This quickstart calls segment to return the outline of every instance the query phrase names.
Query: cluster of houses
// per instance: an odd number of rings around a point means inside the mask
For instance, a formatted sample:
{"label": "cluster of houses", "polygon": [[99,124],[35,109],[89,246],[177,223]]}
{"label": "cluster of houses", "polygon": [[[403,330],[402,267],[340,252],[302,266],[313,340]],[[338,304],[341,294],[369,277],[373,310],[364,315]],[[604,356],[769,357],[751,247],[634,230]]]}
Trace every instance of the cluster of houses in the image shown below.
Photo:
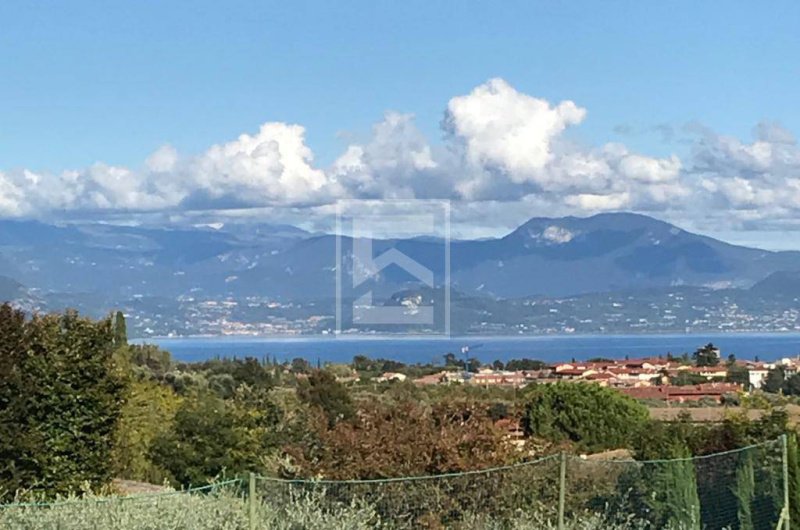
{"label": "cluster of houses", "polygon": [[[531,383],[550,383],[560,381],[590,382],[616,389],[638,399],[649,399],[676,402],[710,400],[721,402],[725,395],[749,389],[758,389],[762,387],[770,369],[781,366],[787,374],[796,373],[800,367],[800,359],[785,359],[772,363],[749,361],[735,361],[740,373],[747,372],[747,385],[726,381],[730,365],[722,362],[715,366],[692,366],[671,358],[652,357],[640,359],[583,361],[558,363],[540,370],[510,371],[484,368],[475,373],[460,371],[444,371],[413,380],[416,385],[431,385],[461,383],[488,387],[493,386],[522,387]],[[405,381],[406,375],[398,373],[385,373],[376,380],[381,381]],[[683,379],[684,384],[675,384],[676,379]],[[688,379],[692,384],[685,384]]]}

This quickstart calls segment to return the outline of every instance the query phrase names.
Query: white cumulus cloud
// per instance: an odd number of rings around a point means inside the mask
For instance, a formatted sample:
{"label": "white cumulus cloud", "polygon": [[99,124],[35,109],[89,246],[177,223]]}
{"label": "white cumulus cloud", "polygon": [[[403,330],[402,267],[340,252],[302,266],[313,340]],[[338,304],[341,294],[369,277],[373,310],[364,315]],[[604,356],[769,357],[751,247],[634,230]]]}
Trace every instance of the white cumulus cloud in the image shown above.
{"label": "white cumulus cloud", "polygon": [[548,101],[520,93],[502,79],[493,79],[476,88],[470,94],[452,98],[448,104],[445,124],[456,141],[462,142],[467,160],[473,167],[496,168],[508,174],[509,178],[515,182],[535,181],[539,173],[553,158],[553,143],[568,126],[579,124],[585,117],[587,111],[568,100],[552,106]]}
{"label": "white cumulus cloud", "polygon": [[650,156],[618,143],[583,145],[568,132],[583,123],[588,111],[571,100],[553,102],[521,92],[502,79],[492,79],[443,103],[442,138],[431,144],[417,126],[413,114],[387,112],[363,141],[350,143],[329,167],[320,167],[306,142],[304,126],[277,122],[265,122],[257,131],[214,145],[199,153],[181,153],[169,144],[158,148],[136,168],[99,162],[83,168],[52,172],[0,170],[0,217],[48,217],[85,212],[113,215],[135,212],[174,213],[226,210],[240,215],[268,210],[274,216],[330,215],[337,199],[438,198],[454,200],[459,224],[467,234],[470,223],[493,223],[507,228],[534,215],[587,214],[611,210],[658,211],[663,217],[690,221],[701,219],[720,224],[768,222],[775,226],[790,222],[800,213],[800,149],[793,134],[775,123],[759,123],[750,142],[694,126],[697,135],[685,156]]}
{"label": "white cumulus cloud", "polygon": [[698,180],[699,189],[705,194],[707,201],[734,218],[750,221],[757,219],[774,221],[783,219],[789,221],[800,213],[800,150],[793,135],[787,130],[775,124],[763,123],[756,126],[754,139],[750,144],[729,136],[719,135],[707,130],[703,131],[694,148],[692,173]]}

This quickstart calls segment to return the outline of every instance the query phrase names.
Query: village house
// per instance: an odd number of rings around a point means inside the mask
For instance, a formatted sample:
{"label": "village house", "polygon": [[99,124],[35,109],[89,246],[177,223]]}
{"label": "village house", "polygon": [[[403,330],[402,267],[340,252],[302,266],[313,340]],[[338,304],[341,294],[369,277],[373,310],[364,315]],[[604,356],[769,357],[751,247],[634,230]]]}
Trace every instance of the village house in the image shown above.
{"label": "village house", "polygon": [[761,389],[768,374],[770,367],[763,363],[747,362],[744,364],[748,371],[748,382],[751,389]]}
{"label": "village house", "polygon": [[407,378],[406,374],[391,372],[386,372],[374,379],[377,382],[387,382],[392,381],[401,382],[405,381]]}
{"label": "village house", "polygon": [[[522,387],[532,382],[543,384],[561,381],[589,382],[603,386],[622,389],[653,389],[632,392],[637,395],[648,396],[641,399],[661,399],[669,401],[689,401],[707,398],[719,401],[724,393],[743,390],[737,387],[706,386],[711,383],[720,384],[727,379],[729,365],[722,363],[715,366],[700,367],[682,363],[672,358],[651,357],[639,359],[578,361],[558,363],[541,370],[531,371],[512,371],[496,370],[486,367],[473,374],[466,374],[462,371],[445,371],[415,380],[418,385],[434,384],[463,383],[487,387],[494,386]],[[800,369],[800,359],[782,359],[774,363],[765,363],[750,361],[736,361],[737,365],[747,368],[749,388],[760,389],[770,369],[780,365],[789,376]],[[683,374],[691,374],[709,383],[684,386],[670,384],[670,380]]]}
{"label": "village house", "polygon": [[725,394],[735,394],[742,390],[741,386],[733,383],[703,383],[705,384],[680,386],[666,385],[660,386],[624,388],[619,391],[633,398],[643,400],[658,400],[670,402],[682,403],[691,401],[710,400],[721,403]]}
{"label": "village house", "polygon": [[481,371],[474,375],[469,379],[469,383],[484,386],[494,386],[498,385],[520,387],[528,383],[528,379],[524,373],[520,371],[516,372],[510,371],[494,371],[490,370],[486,371]]}
{"label": "village house", "polygon": [[420,377],[414,380],[414,384],[422,386],[442,384],[447,382],[447,372],[442,372],[428,375]]}
{"label": "village house", "polygon": [[725,365],[721,365],[708,367],[701,367],[682,365],[676,366],[678,367],[668,369],[668,375],[674,377],[681,373],[690,373],[700,377],[702,377],[710,381],[716,378],[723,379],[727,376],[727,368]]}

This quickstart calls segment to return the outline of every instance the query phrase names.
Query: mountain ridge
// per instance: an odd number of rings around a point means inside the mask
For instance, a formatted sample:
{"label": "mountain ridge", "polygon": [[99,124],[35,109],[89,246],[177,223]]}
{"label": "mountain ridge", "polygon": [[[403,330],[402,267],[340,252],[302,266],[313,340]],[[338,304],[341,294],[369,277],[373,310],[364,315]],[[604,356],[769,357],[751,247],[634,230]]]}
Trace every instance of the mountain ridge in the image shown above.
{"label": "mountain ridge", "polygon": [[[57,295],[60,301],[79,294],[84,304],[121,305],[131,300],[153,298],[166,300],[270,298],[285,302],[334,298],[336,291],[336,235],[307,232],[290,226],[264,223],[203,224],[196,226],[122,226],[99,223],[48,224],[36,221],[0,221],[0,274],[40,293]],[[735,245],[694,233],[642,214],[619,212],[583,217],[533,217],[502,237],[476,240],[456,240],[451,243],[451,287],[470,296],[486,296],[500,299],[527,296],[569,297],[590,293],[682,286],[749,289],[776,272],[800,270],[800,252],[764,250]],[[443,241],[432,238],[376,239],[373,246],[376,255],[393,247],[432,270],[439,285],[444,280]],[[419,282],[397,267],[389,267],[370,284],[376,296],[385,299],[402,290],[416,287]],[[353,239],[342,237],[343,267],[359,266],[352,250]]]}

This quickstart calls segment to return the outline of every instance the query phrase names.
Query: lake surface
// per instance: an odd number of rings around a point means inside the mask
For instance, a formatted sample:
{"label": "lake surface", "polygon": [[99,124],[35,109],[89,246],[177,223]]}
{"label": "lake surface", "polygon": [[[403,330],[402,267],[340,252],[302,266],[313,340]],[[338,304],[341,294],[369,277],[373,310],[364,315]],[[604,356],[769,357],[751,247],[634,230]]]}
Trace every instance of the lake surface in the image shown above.
{"label": "lake surface", "polygon": [[350,362],[355,355],[392,359],[406,363],[442,363],[444,354],[451,352],[459,356],[462,346],[471,345],[470,355],[484,362],[528,357],[552,362],[595,357],[630,358],[671,353],[677,355],[694,350],[710,341],[722,349],[723,358],[732,353],[743,359],[772,360],[800,355],[800,333],[770,334],[729,333],[697,335],[603,335],[581,336],[507,337],[465,337],[443,338],[417,337],[350,337],[340,338],[319,336],[294,338],[212,337],[151,339],[135,341],[156,344],[172,353],[174,359],[185,361],[198,361],[220,357],[276,357],[280,362],[301,356],[312,362]]}

